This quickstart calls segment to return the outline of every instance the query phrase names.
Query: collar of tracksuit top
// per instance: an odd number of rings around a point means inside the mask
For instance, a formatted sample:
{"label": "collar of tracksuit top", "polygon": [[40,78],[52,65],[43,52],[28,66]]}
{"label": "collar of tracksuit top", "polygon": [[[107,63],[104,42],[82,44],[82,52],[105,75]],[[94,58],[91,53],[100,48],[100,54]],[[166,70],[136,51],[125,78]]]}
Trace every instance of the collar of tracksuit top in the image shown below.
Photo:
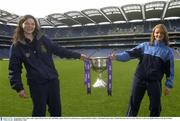
{"label": "collar of tracksuit top", "polygon": [[160,58],[165,62],[170,59],[169,56],[167,56],[169,53],[170,48],[169,50],[168,46],[165,45],[164,41],[160,40],[155,40],[152,46],[147,45],[149,44],[148,42],[146,46],[146,44],[142,46],[148,47],[147,48],[149,49],[145,49],[144,52],[146,54],[150,54],[148,55],[159,57]]}
{"label": "collar of tracksuit top", "polygon": [[159,40],[155,40],[154,42],[154,46],[165,46],[165,43],[163,41]]}
{"label": "collar of tracksuit top", "polygon": [[[19,39],[18,42],[24,45],[26,45],[31,42],[28,42],[26,38],[22,39],[23,40]],[[42,36],[42,34],[40,33],[38,33],[33,40],[36,40],[34,39],[39,40]]]}

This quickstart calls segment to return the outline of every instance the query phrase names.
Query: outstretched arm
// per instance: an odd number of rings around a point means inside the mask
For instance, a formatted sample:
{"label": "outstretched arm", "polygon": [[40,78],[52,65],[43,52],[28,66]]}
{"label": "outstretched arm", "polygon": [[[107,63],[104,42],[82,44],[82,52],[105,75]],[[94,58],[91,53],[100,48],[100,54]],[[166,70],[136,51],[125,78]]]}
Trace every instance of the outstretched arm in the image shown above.
{"label": "outstretched arm", "polygon": [[112,60],[116,60],[125,62],[126,61],[130,60],[130,57],[128,53],[126,52],[122,52],[117,54],[116,53],[112,53],[111,56]]}
{"label": "outstretched arm", "polygon": [[41,38],[43,42],[43,43],[50,52],[62,58],[71,58],[80,59],[81,58],[81,54],[70,50],[61,46],[60,46],[55,42],[54,42],[51,40],[43,36],[41,37],[43,38]]}
{"label": "outstretched arm", "polygon": [[128,61],[135,58],[140,58],[141,57],[143,53],[141,52],[143,52],[143,48],[146,43],[143,43],[133,48],[132,49],[117,53],[118,54],[113,53],[111,54],[111,58],[114,60],[116,60],[124,62]]}

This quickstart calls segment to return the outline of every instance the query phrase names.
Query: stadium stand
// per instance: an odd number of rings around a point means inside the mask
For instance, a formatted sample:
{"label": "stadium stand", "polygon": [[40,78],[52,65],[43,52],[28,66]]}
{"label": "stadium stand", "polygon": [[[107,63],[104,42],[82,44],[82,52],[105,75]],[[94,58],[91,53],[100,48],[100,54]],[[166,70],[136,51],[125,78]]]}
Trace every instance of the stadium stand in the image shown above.
{"label": "stadium stand", "polygon": [[[121,50],[133,47],[140,43],[145,41],[149,41],[150,35],[152,29],[155,25],[160,23],[165,24],[169,32],[170,41],[171,47],[173,47],[177,57],[179,57],[180,39],[180,0],[172,0],[170,1],[158,1],[150,2],[143,4],[130,4],[118,7],[119,6],[110,6],[99,9],[87,9],[80,11],[71,11],[63,13],[59,13],[51,14],[44,18],[37,18],[38,22],[41,27],[42,34],[43,33],[58,43],[63,46],[86,54],[91,55],[96,52],[93,56],[104,56],[108,54],[112,51],[123,51]],[[8,50],[11,43],[10,41],[12,37],[15,27],[18,21],[21,16],[16,15],[0,9],[0,58],[8,57]]]}

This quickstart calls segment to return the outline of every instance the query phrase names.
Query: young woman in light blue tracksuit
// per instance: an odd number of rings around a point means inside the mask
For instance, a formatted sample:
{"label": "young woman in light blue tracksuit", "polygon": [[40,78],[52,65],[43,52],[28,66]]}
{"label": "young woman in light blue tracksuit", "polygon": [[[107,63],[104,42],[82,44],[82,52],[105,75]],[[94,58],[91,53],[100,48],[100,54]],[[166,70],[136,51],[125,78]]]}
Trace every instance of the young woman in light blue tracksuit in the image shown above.
{"label": "young woman in light blue tracksuit", "polygon": [[135,72],[133,82],[131,95],[129,103],[128,110],[126,116],[137,116],[141,102],[145,93],[146,90],[147,92],[149,97],[150,103],[149,108],[150,112],[150,116],[160,116],[161,108],[161,101],[162,83],[161,81],[165,73],[166,77],[164,94],[167,95],[169,94],[170,90],[173,86],[174,74],[174,57],[172,49],[168,47],[169,43],[168,33],[166,28],[163,24],[159,24],[154,27],[152,32],[151,35],[150,42],[145,42],[137,46],[130,50],[125,51],[120,53],[114,54],[111,55],[112,59],[114,59],[120,61],[128,61],[132,59],[137,58],[139,59],[139,63]]}

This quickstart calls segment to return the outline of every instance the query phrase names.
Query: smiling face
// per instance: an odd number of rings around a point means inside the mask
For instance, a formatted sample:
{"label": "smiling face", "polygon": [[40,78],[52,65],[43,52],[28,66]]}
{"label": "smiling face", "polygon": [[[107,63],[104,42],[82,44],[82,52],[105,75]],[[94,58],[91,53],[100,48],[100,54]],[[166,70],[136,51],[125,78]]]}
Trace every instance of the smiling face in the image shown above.
{"label": "smiling face", "polygon": [[150,39],[150,45],[153,45],[154,43],[154,41],[161,41],[165,43],[165,45],[167,45],[168,47],[169,43],[169,39],[168,32],[164,24],[157,24],[152,30],[152,31]]}
{"label": "smiling face", "polygon": [[25,15],[21,17],[18,23],[18,25],[13,36],[13,43],[15,43],[25,38],[28,38],[32,40],[39,32],[39,28],[38,24],[36,20],[36,18],[35,18],[31,15]]}
{"label": "smiling face", "polygon": [[165,35],[164,36],[164,31],[162,29],[158,28],[156,28],[154,32],[154,39],[158,41],[162,41],[163,40]]}
{"label": "smiling face", "polygon": [[24,34],[28,34],[29,35],[33,34],[34,31],[36,26],[35,27],[35,23],[34,19],[30,18],[29,18],[23,22],[22,27],[24,31]]}

